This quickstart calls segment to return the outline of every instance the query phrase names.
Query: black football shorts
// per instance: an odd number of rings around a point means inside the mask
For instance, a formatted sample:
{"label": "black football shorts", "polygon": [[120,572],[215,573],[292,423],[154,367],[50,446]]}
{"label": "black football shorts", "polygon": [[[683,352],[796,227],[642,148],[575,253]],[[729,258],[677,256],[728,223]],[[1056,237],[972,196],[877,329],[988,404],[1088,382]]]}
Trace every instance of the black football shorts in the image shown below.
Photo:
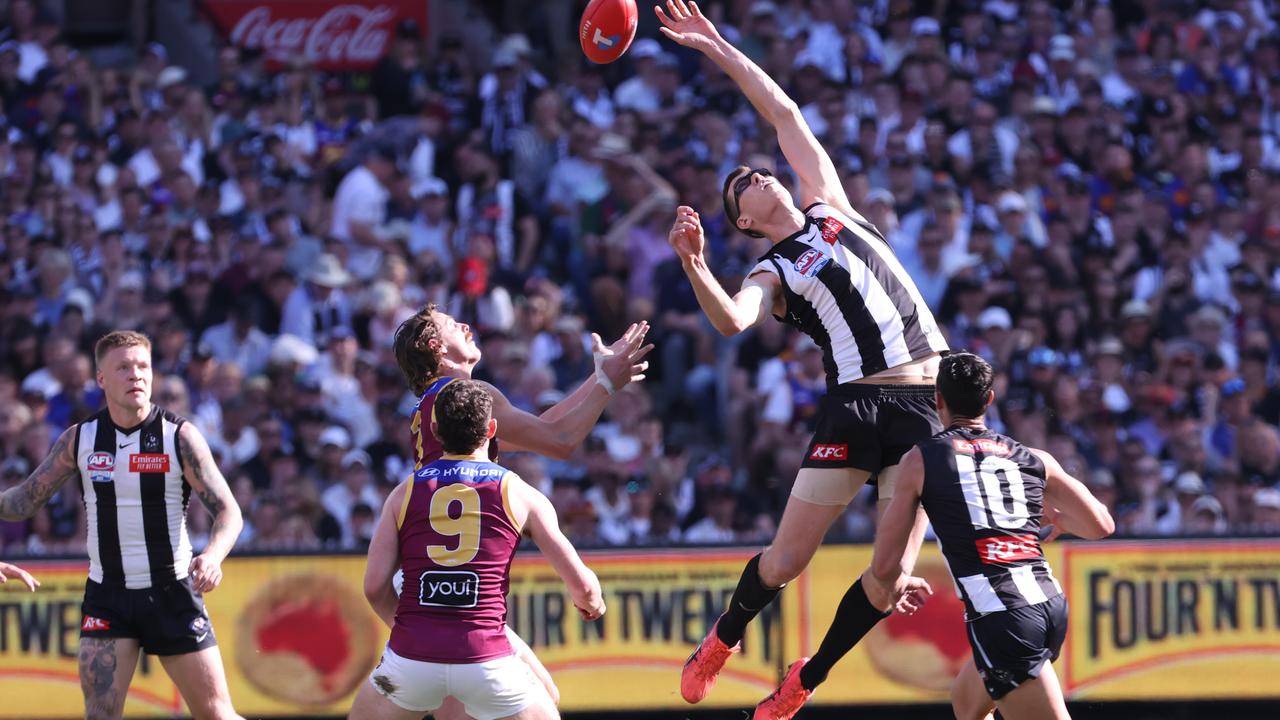
{"label": "black football shorts", "polygon": [[968,634],[975,664],[986,688],[992,698],[998,700],[1028,680],[1039,676],[1045,664],[1057,659],[1066,636],[1068,621],[1068,605],[1065,595],[1060,594],[1045,602],[1020,608],[989,613],[968,622]]}
{"label": "black football shorts", "polygon": [[913,446],[943,430],[936,410],[934,385],[911,385],[846,383],[831,389],[820,401],[815,430],[801,467],[808,468],[855,468],[871,473],[873,477],[882,469],[895,465]]}
{"label": "black football shorts", "polygon": [[81,638],[129,638],[138,640],[144,652],[159,656],[182,655],[213,647],[217,642],[201,596],[193,592],[190,577],[143,589],[129,589],[104,585],[88,579],[82,606]]}

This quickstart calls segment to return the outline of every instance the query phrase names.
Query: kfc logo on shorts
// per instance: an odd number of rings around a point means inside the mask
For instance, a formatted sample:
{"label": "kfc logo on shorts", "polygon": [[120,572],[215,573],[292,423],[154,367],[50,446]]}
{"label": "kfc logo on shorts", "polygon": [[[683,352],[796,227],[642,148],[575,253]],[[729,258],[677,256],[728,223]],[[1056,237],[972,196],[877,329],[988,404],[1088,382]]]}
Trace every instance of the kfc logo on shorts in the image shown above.
{"label": "kfc logo on shorts", "polygon": [[170,460],[168,454],[130,454],[129,461],[130,472],[139,473],[166,473],[170,471]]}
{"label": "kfc logo on shorts", "polygon": [[814,249],[808,249],[794,262],[794,268],[796,272],[805,277],[813,277],[829,262],[829,258],[825,257],[821,251]]}
{"label": "kfc logo on shorts", "polygon": [[848,459],[848,448],[847,444],[816,444],[810,452],[809,459],[823,461],[840,461]]}
{"label": "kfc logo on shorts", "polygon": [[824,241],[832,245],[836,244],[839,238],[839,233],[844,229],[844,225],[840,221],[833,217],[828,217],[823,220],[821,228],[821,234]]}
{"label": "kfc logo on shorts", "polygon": [[86,615],[83,619],[81,630],[84,632],[93,632],[110,630],[110,623],[105,620]]}

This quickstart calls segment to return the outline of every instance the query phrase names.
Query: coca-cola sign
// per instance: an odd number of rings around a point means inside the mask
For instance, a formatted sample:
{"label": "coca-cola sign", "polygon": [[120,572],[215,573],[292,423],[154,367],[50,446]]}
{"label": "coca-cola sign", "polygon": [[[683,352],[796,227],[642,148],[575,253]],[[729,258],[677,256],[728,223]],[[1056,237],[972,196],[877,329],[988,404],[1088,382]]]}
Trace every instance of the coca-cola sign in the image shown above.
{"label": "coca-cola sign", "polygon": [[204,6],[215,23],[231,43],[243,48],[262,51],[272,67],[281,67],[299,56],[307,58],[314,67],[326,70],[351,70],[371,67],[387,53],[398,22],[405,18],[414,18],[422,28],[426,20],[427,0],[377,0],[367,3],[311,0],[206,0]]}

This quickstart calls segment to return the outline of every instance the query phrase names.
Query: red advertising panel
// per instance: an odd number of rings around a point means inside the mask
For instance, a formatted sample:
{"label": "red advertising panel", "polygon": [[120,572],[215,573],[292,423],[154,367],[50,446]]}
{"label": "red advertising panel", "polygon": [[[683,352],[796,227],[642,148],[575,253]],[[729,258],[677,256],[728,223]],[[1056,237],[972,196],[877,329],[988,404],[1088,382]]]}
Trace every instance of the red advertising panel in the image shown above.
{"label": "red advertising panel", "polygon": [[398,21],[407,18],[415,19],[420,28],[425,28],[428,0],[374,0],[370,2],[354,2],[338,0],[205,0],[204,7],[213,23],[233,45],[264,52],[270,67],[279,68],[299,56],[307,58],[314,67],[324,70],[354,70],[370,68],[389,50]]}

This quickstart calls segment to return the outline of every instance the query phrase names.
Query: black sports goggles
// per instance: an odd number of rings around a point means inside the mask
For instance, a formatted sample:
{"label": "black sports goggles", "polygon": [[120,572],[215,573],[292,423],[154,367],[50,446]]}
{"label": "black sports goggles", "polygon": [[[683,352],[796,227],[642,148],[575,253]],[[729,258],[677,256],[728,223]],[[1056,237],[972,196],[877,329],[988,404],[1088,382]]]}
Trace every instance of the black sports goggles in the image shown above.
{"label": "black sports goggles", "polygon": [[772,177],[773,173],[766,168],[755,168],[744,174],[735,180],[731,188],[735,212],[740,213],[740,195],[751,185],[753,178],[756,174],[766,177]]}

